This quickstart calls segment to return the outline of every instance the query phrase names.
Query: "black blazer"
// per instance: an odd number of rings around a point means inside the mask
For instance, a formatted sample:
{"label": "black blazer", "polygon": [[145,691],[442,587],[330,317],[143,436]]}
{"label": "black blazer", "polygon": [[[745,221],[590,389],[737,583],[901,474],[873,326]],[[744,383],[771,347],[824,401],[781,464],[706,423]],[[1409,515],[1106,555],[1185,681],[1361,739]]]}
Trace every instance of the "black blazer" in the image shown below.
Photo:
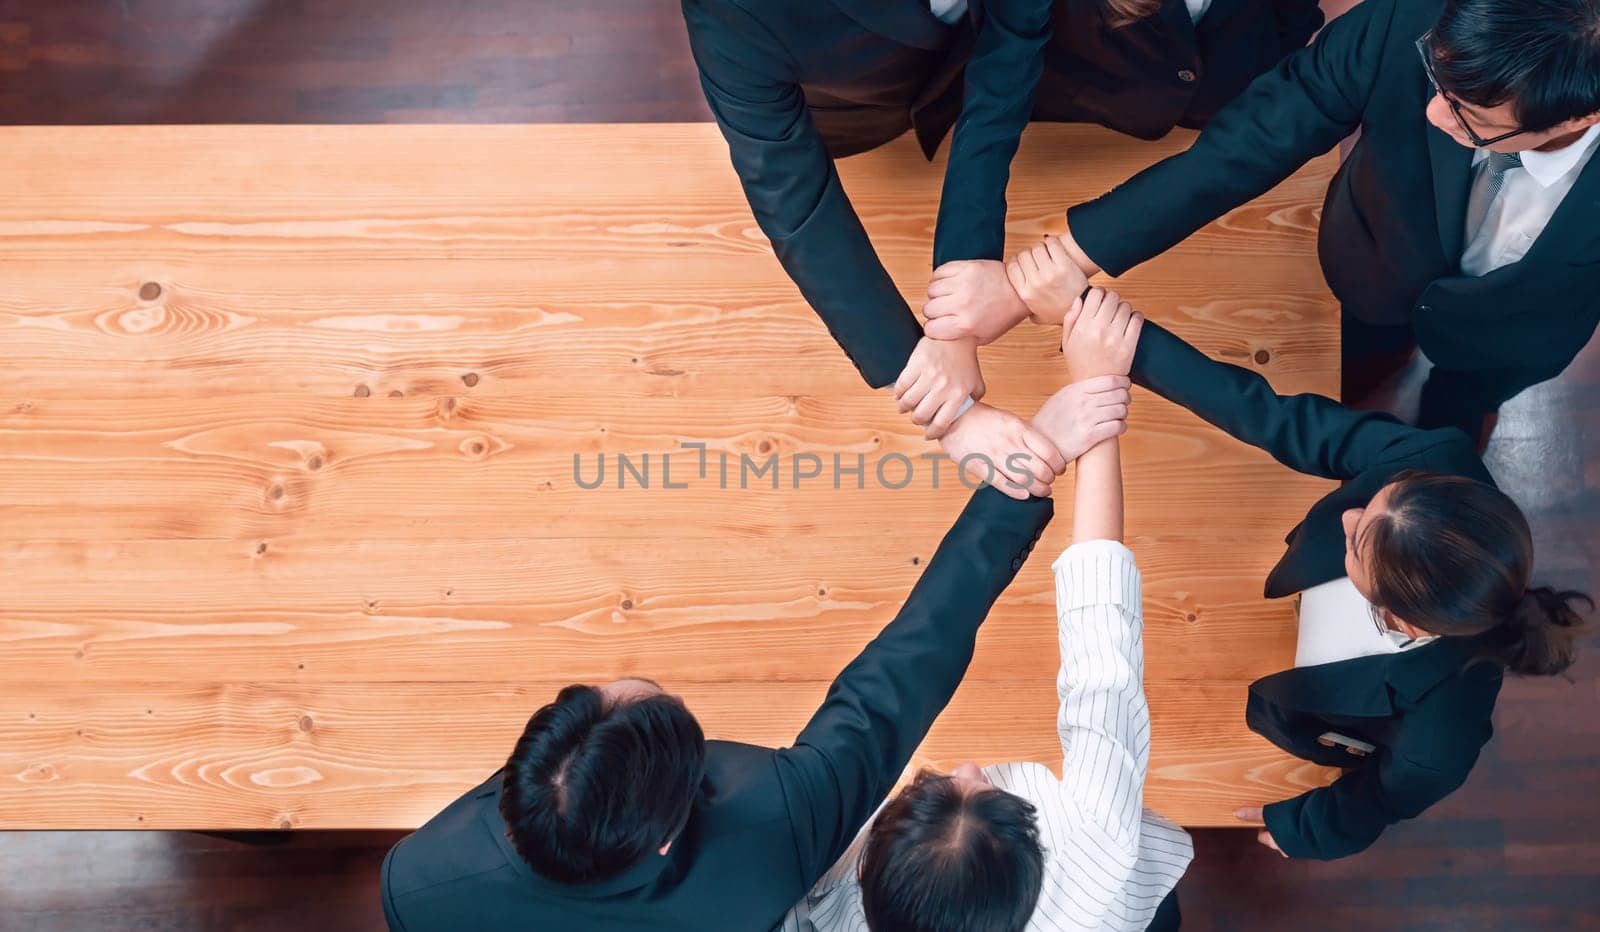
{"label": "black blazer", "polygon": [[1086,253],[1113,276],[1165,250],[1213,219],[1266,191],[1358,129],[1362,135],[1330,185],[1320,222],[1319,251],[1325,277],[1347,312],[1373,324],[1413,324],[1418,344],[1435,364],[1452,369],[1515,367],[1558,372],[1582,349],[1600,319],[1600,158],[1592,158],[1526,258],[1478,278],[1459,272],[1473,153],[1430,125],[1423,112],[1432,92],[1414,43],[1438,18],[1441,0],[1365,0],[1324,29],[1312,46],[1285,59],[1215,115],[1190,150],[1154,165],[1104,196],[1068,211],[1072,234]]}
{"label": "black blazer", "polygon": [[[1499,664],[1474,661],[1487,645],[1480,638],[1446,637],[1405,652],[1288,670],[1263,678],[1250,686],[1246,718],[1253,730],[1303,759],[1352,768],[1331,785],[1265,807],[1265,822],[1283,851],[1293,857],[1338,858],[1364,850],[1392,823],[1414,817],[1461,785],[1492,733],[1491,715],[1504,673]],[[1279,396],[1259,373],[1211,360],[1163,328],[1146,322],[1130,375],[1135,381],[1299,472],[1345,481],[1343,486],[1317,502],[1286,538],[1287,550],[1266,579],[1265,596],[1279,598],[1345,576],[1342,512],[1365,504],[1399,472],[1416,469],[1462,476],[1494,484],[1470,440],[1457,429],[1419,430],[1382,413],[1355,411],[1321,395]],[[1330,730],[1374,743],[1378,751],[1360,759],[1322,747],[1315,739]]]}
{"label": "black blazer", "polygon": [[[1158,135],[1180,122],[1201,120],[1289,48],[1303,44],[1321,20],[1315,0],[1216,0],[1197,31],[1180,0],[1169,0],[1161,16],[1114,34],[1070,0],[971,0],[966,21],[954,28],[934,18],[925,0],[681,0],[689,38],[709,105],[724,135],[754,215],[788,274],[871,386],[882,387],[898,378],[923,331],[881,264],[839,181],[832,159],[867,150],[914,128],[928,158],[956,124],[935,231],[933,262],[1003,258],[1006,184],[1020,136],[1029,119],[1094,120],[1137,135]],[[1193,83],[1178,77],[1186,69],[1199,76]]]}
{"label": "black blazer", "polygon": [[455,802],[391,850],[382,868],[382,898],[389,927],[396,932],[453,932],[460,929],[531,930],[658,930],[750,932],[772,928],[835,861],[893,786],[933,721],[950,699],[971,660],[977,631],[993,603],[1019,570],[1053,513],[1050,499],[1014,501],[988,486],[976,492],[939,547],[897,617],[837,676],[822,705],[789,748],[778,750],[720,741],[709,742],[707,774],[691,820],[665,856],[654,856],[619,878],[586,885],[563,885],[538,877],[515,853],[498,810],[499,774]]}
{"label": "black blazer", "polygon": [[1044,50],[1044,69],[1035,94],[1034,121],[1097,123],[1138,138],[1157,139],[1176,126],[1199,127],[1259,75],[1274,67],[1285,55],[1304,47],[1324,21],[1317,0],[1214,0],[1198,23],[1193,22],[1184,0],[1164,0],[1157,14],[1117,29],[1108,27],[1094,5],[1080,0],[1053,0],[1051,37]]}

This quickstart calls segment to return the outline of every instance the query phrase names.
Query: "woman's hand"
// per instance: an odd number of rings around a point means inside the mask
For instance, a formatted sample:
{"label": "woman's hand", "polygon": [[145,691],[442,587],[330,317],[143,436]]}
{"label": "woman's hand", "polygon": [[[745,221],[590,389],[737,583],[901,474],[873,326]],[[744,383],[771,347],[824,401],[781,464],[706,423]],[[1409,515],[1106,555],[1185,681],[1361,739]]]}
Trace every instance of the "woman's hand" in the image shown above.
{"label": "woman's hand", "polygon": [[1099,288],[1092,288],[1085,297],[1074,302],[1063,323],[1062,351],[1066,361],[1070,381],[1076,382],[1102,375],[1124,376],[1129,373],[1144,318],[1114,292]]}
{"label": "woman's hand", "polygon": [[978,345],[987,345],[1002,336],[1029,315],[1029,311],[1010,284],[1005,265],[998,260],[959,260],[944,263],[935,270],[928,286],[928,300],[922,309],[927,322],[924,328],[925,335],[936,340],[975,339]]}
{"label": "woman's hand", "polygon": [[1039,497],[1049,497],[1053,480],[1066,469],[1066,461],[1046,434],[1034,425],[1009,412],[979,402],[959,419],[941,440],[942,449],[972,480],[972,487],[987,482],[1009,497],[1025,500],[1030,494]]}
{"label": "woman's hand", "polygon": [[[1264,825],[1263,807],[1243,807],[1236,810],[1235,815],[1240,821],[1256,825]],[[1264,828],[1258,832],[1257,840],[1260,844],[1276,852],[1281,856],[1287,858],[1287,854],[1283,852],[1268,830]]]}
{"label": "woman's hand", "polygon": [[1124,376],[1103,376],[1068,385],[1057,392],[1042,405],[1032,420],[1033,426],[1052,442],[1063,458],[1071,462],[1101,442],[1125,433],[1130,400],[1130,380]]}
{"label": "woman's hand", "polygon": [[910,415],[914,423],[924,428],[927,439],[938,439],[948,431],[969,396],[975,401],[982,398],[986,391],[979,366],[976,343],[971,340],[935,340],[925,336],[918,343],[893,388],[900,412]]}
{"label": "woman's hand", "polygon": [[1088,276],[1071,257],[1065,245],[1059,238],[1047,235],[1040,244],[1018,253],[1006,266],[1006,275],[1015,293],[1026,306],[1029,315],[1037,323],[1059,325],[1088,284]]}

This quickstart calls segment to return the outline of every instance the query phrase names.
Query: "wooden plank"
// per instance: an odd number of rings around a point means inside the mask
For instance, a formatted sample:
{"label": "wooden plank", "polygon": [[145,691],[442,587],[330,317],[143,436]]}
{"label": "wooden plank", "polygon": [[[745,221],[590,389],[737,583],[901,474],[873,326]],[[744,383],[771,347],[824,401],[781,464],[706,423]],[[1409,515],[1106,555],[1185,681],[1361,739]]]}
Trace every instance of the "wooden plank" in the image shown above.
{"label": "wooden plank", "polygon": [[[779,744],[791,739],[835,673],[893,614],[968,494],[945,462],[935,488],[930,444],[866,387],[776,265],[743,200],[714,126],[37,128],[0,131],[16,194],[0,211],[0,647],[0,827],[401,827],[415,825],[498,763],[527,715],[563,684],[644,672],[681,690],[717,736]],[[1149,687],[1156,720],[1149,804],[1191,824],[1231,824],[1234,805],[1280,797],[1326,777],[1248,735],[1241,718],[1245,684],[1287,664],[1294,648],[1290,606],[1259,596],[1283,533],[1329,484],[1290,473],[1167,403],[1139,392],[1126,445],[1130,539],[1145,572]],[[1337,391],[1338,326],[1312,255],[1317,207],[1333,163],[1324,159],[1117,284],[1143,308],[1215,356],[1263,371],[1286,391]],[[1068,540],[1059,520],[985,627],[969,679],[918,757],[920,763],[1058,757],[1053,726],[1054,624],[1048,561]],[[1059,226],[1061,210],[1185,144],[1185,133],[1148,145],[1091,128],[1039,126],[1026,135],[1011,187],[1010,248]],[[841,166],[857,206],[905,296],[920,306],[941,172],[904,140]],[[983,351],[991,402],[1030,413],[1062,379],[1050,330],[1025,326]],[[654,457],[653,488],[614,487],[617,455]],[[738,489],[739,456],[780,458],[780,488],[763,476]],[[818,457],[824,472],[793,487],[794,454]],[[587,490],[600,454],[610,457],[610,483]],[[830,463],[865,463],[864,488]],[[705,478],[688,443],[705,443],[712,457]],[[676,489],[663,488],[660,459],[670,453]],[[717,475],[720,452],[731,456],[730,488]]]}
{"label": "wooden plank", "polygon": [[[206,398],[172,408],[138,405],[124,418],[121,406],[104,400],[47,402],[15,416],[1,464],[0,505],[11,506],[6,534],[32,538],[245,538],[297,534],[471,538],[541,536],[761,537],[800,529],[819,534],[838,526],[889,534],[913,526],[936,541],[966,496],[955,469],[914,426],[886,417],[884,398],[599,398],[574,395],[302,400],[280,395]],[[1258,553],[1272,554],[1294,511],[1322,482],[1288,473],[1264,454],[1222,434],[1181,409],[1139,390],[1125,450],[1141,468],[1129,471],[1129,524],[1135,533],[1205,534],[1216,528],[1215,513],[1189,504],[1261,496],[1251,508],[1238,509],[1229,533],[1259,534]],[[1043,401],[996,387],[996,403],[1027,412]]]}
{"label": "wooden plank", "polygon": [[[768,256],[633,261],[627,278],[597,281],[571,272],[571,261],[549,265],[479,259],[417,259],[335,262],[311,254],[270,260],[221,254],[159,271],[89,255],[73,260],[0,258],[0,333],[16,371],[8,393],[22,402],[140,396],[203,398],[225,392],[255,394],[283,390],[326,398],[347,398],[364,389],[373,397],[513,394],[587,390],[614,396],[735,397],[770,394],[862,396],[860,378]],[[1301,255],[1254,258],[1239,273],[1196,294],[1194,283],[1203,254],[1174,268],[1163,259],[1117,282],[1156,318],[1174,323],[1197,346],[1222,358],[1245,362],[1266,351],[1264,369],[1291,390],[1337,391],[1337,375],[1318,362],[1338,352],[1337,331],[1316,325],[1329,306],[1323,284]],[[1054,337],[1049,329],[1026,324],[981,352],[988,372],[1012,374],[1014,389],[1042,393],[1051,383]],[[153,283],[162,289],[157,299],[142,301],[138,290]],[[901,281],[926,277],[926,270],[907,263]],[[685,277],[705,280],[691,289],[670,284]],[[285,278],[283,262],[294,262],[293,278]],[[919,308],[921,300],[910,286],[905,294]]]}
{"label": "wooden plank", "polygon": [[[285,828],[410,827],[419,824],[461,792],[497,769],[531,712],[550,699],[565,681],[531,677],[492,683],[270,684],[223,682],[108,681],[89,689],[71,683],[35,684],[29,696],[0,696],[0,721],[7,722],[6,819],[10,828],[207,828],[230,824]],[[1215,812],[1323,779],[1323,770],[1286,758],[1261,739],[1237,736],[1237,721],[1208,714],[1218,707],[1242,708],[1242,689],[1236,682],[1151,683],[1149,690],[1154,719],[1151,785],[1146,793],[1171,817],[1190,823],[1216,818]],[[1054,730],[1054,683],[1037,677],[1026,683],[970,677],[907,770],[1027,758],[1059,768],[1061,752]],[[694,708],[709,736],[783,746],[791,742],[824,694],[826,684],[735,682],[667,684]]]}
{"label": "wooden plank", "polygon": [[[471,541],[293,540],[218,544],[212,541],[42,542],[0,545],[0,568],[28,583],[0,613],[1,651],[30,677],[85,683],[123,679],[131,669],[162,678],[270,682],[492,681],[506,672],[507,657],[560,657],[560,672],[579,683],[672,671],[675,682],[828,682],[896,611],[929,557],[936,534],[891,536],[863,549],[858,538],[822,536],[754,540],[729,554],[719,540],[684,541],[665,551],[658,540],[625,538]],[[1259,582],[1271,565],[1249,539],[1132,537],[1145,581],[1149,678],[1246,680],[1272,672],[1274,655],[1293,648],[1292,612],[1286,602],[1261,600]],[[1056,624],[1049,561],[1068,541],[1066,522],[1058,522],[986,622],[972,674],[1054,682],[1056,652],[1037,649]],[[1240,643],[1271,645],[1271,650],[1239,650]]]}

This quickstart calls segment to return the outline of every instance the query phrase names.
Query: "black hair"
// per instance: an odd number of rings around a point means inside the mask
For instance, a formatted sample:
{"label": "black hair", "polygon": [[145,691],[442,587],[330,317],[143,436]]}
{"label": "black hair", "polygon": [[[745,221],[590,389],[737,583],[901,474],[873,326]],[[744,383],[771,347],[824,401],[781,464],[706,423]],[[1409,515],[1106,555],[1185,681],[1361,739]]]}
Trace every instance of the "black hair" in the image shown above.
{"label": "black hair", "polygon": [[611,703],[595,686],[571,685],[531,717],[505,766],[500,807],[509,837],[520,856],[541,876],[569,884],[609,879],[635,866],[674,838],[687,823],[706,767],[705,739],[698,722],[678,698],[662,694]]}
{"label": "black hair", "polygon": [[1575,606],[1593,607],[1592,598],[1578,591],[1529,586],[1533,565],[1533,538],[1523,513],[1509,497],[1490,484],[1459,476],[1407,471],[1391,481],[1385,511],[1373,518],[1355,546],[1367,549],[1375,604],[1413,625],[1440,636],[1483,636],[1488,656],[1516,673],[1548,676],[1565,671],[1573,662],[1584,621]]}
{"label": "black hair", "polygon": [[1536,133],[1600,111],[1600,0],[1447,0],[1429,38],[1440,89],[1458,100],[1487,109],[1511,102],[1521,129]]}
{"label": "black hair", "polygon": [[913,783],[885,806],[871,827],[859,871],[867,927],[874,932],[1023,932],[1035,908],[1043,881],[1043,860],[1034,807],[1021,798],[994,788],[969,792],[949,776],[922,771]]}

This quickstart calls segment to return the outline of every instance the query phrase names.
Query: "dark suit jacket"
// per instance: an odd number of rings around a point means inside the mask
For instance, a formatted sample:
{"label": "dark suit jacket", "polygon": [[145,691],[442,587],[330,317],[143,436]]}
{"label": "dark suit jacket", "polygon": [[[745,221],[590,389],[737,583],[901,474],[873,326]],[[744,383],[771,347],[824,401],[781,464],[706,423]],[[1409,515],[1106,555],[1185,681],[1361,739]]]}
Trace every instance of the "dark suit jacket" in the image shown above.
{"label": "dark suit jacket", "polygon": [[[1267,826],[1284,852],[1294,857],[1338,858],[1366,849],[1388,825],[1417,815],[1460,786],[1492,733],[1491,715],[1504,673],[1498,663],[1474,662],[1487,645],[1478,638],[1446,637],[1405,652],[1288,670],[1256,681],[1250,689],[1246,718],[1253,729],[1298,757],[1353,768],[1331,785],[1264,808]],[[1317,502],[1286,538],[1287,550],[1267,578],[1265,595],[1279,598],[1345,576],[1342,512],[1365,504],[1398,473],[1414,469],[1461,476],[1494,484],[1470,440],[1457,429],[1421,431],[1380,413],[1355,411],[1320,395],[1279,396],[1260,374],[1211,360],[1158,325],[1146,323],[1133,366],[1132,379],[1299,472],[1345,481],[1343,486]],[[1375,753],[1360,759],[1322,747],[1316,738],[1330,729],[1378,745]]]}
{"label": "dark suit jacket", "polygon": [[1033,120],[1057,122],[1094,122],[1138,138],[1157,139],[1176,126],[1199,127],[1259,75],[1274,67],[1285,55],[1304,47],[1324,21],[1317,0],[1214,0],[1198,23],[1193,22],[1184,0],[1164,0],[1158,13],[1125,27],[1109,28],[1094,4],[1076,0],[1053,0],[1051,36],[1044,50],[1044,69],[1035,94]]}
{"label": "dark suit jacket", "polygon": [[382,871],[382,898],[389,927],[397,932],[453,932],[460,929],[529,930],[658,930],[750,932],[772,928],[839,856],[895,783],[915,749],[962,679],[972,656],[976,632],[996,598],[1014,578],[1053,512],[1050,499],[1014,501],[988,486],[978,491],[947,534],[898,615],[837,677],[822,705],[789,748],[777,750],[719,741],[709,743],[707,774],[692,819],[664,856],[655,856],[618,878],[586,885],[557,884],[535,875],[511,847],[498,807],[500,780],[498,774],[457,801],[390,851]]}
{"label": "dark suit jacket", "polygon": [[[1140,135],[1158,135],[1179,121],[1201,119],[1292,45],[1303,44],[1321,18],[1314,0],[1217,0],[1196,31],[1181,0],[1170,0],[1158,19],[1113,34],[1096,21],[1090,25],[1084,4],[1043,0],[971,0],[967,18],[958,28],[935,19],[926,0],[681,0],[689,37],[708,103],[723,133],[755,218],[788,274],[871,386],[882,387],[897,379],[921,335],[921,327],[879,260],[834,171],[833,159],[870,149],[913,128],[928,158],[955,125],[935,234],[934,265],[961,259],[1002,259],[1009,166],[1028,118],[1093,120]],[[1033,112],[1034,89],[1048,63],[1061,74],[1045,84],[1039,112]],[[1190,84],[1177,77],[1186,68],[1200,76]]]}
{"label": "dark suit jacket", "polygon": [[1068,211],[1072,233],[1085,252],[1113,276],[1165,250],[1203,225],[1266,191],[1359,128],[1362,135],[1331,184],[1322,214],[1318,245],[1325,277],[1347,312],[1376,324],[1413,324],[1419,345],[1435,364],[1451,369],[1528,368],[1557,372],[1584,346],[1600,318],[1600,160],[1592,159],[1524,260],[1479,277],[1462,276],[1460,266],[1473,153],[1430,125],[1423,112],[1432,92],[1414,43],[1437,19],[1441,0],[1366,0],[1330,24],[1310,47],[1287,58],[1214,116],[1191,149],[1148,168],[1108,194]]}

